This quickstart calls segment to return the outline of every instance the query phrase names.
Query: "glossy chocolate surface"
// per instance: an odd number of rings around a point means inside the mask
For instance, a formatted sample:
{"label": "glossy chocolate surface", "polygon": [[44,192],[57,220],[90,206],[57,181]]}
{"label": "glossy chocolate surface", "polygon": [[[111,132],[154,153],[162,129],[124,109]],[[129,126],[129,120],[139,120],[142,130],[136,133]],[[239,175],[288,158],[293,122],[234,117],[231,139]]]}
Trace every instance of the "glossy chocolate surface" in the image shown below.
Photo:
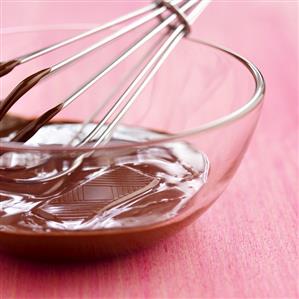
{"label": "glossy chocolate surface", "polygon": [[1,62],[0,63],[0,77],[1,77],[7,74],[13,70],[16,66],[20,64],[20,61],[18,60],[9,60],[11,61]]}
{"label": "glossy chocolate surface", "polygon": [[[51,238],[55,240],[56,251],[59,246],[59,237],[64,235],[73,240],[77,234],[79,241],[84,235],[93,242],[100,252],[121,252],[140,245],[146,245],[151,240],[160,239],[163,229],[156,228],[174,218],[181,213],[204,184],[207,178],[208,168],[208,160],[204,154],[195,150],[185,142],[174,142],[167,144],[121,152],[117,155],[111,155],[109,163],[104,163],[101,155],[95,157],[81,168],[70,180],[78,180],[79,176],[92,169],[92,178],[75,186],[68,180],[61,182],[68,187],[62,190],[60,195],[52,198],[42,199],[35,197],[26,196],[26,192],[22,192],[23,186],[15,186],[17,191],[12,195],[5,193],[0,195],[0,235],[4,234],[10,241],[13,235],[22,235],[25,243],[32,244],[28,236],[41,236],[47,240]],[[71,135],[78,130],[78,124],[58,124],[52,123],[40,131],[30,140],[28,144],[49,143],[60,143],[66,134]],[[120,127],[115,133],[112,142],[133,142],[153,138],[160,133],[139,128]],[[7,126],[2,125],[2,135],[12,135],[25,120],[15,119],[13,127],[13,117],[6,117]],[[32,176],[36,175],[35,171],[40,171],[39,166],[32,169],[18,167],[14,163],[14,170],[8,170],[9,175],[26,176]],[[65,240],[61,244],[61,249],[65,250],[68,245],[64,244]],[[54,158],[62,163],[63,158],[58,156]],[[49,136],[52,131],[52,138],[45,140],[45,136]],[[173,228],[169,227],[166,234],[177,226],[173,224]],[[0,189],[5,184],[0,181]],[[101,245],[97,242],[102,239]],[[7,127],[11,128],[10,133]],[[111,235],[110,240],[107,235]]]}

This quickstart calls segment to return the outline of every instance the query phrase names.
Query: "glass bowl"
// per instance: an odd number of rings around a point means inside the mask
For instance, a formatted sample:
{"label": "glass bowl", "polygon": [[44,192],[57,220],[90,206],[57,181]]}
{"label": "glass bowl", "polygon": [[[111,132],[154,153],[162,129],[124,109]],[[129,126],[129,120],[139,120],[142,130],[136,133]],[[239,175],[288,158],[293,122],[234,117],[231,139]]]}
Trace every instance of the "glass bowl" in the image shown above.
{"label": "glass bowl", "polygon": [[[121,124],[130,130],[135,139],[129,142],[113,143],[92,148],[89,144],[79,149],[66,145],[43,144],[38,146],[30,144],[23,144],[1,141],[0,147],[0,247],[8,252],[34,258],[74,259],[100,257],[128,252],[151,244],[176,232],[193,221],[208,209],[225,189],[235,173],[244,155],[259,118],[265,90],[265,83],[259,70],[248,60],[230,51],[199,40],[192,36],[183,40],[130,110]],[[85,207],[101,199],[101,191],[92,188],[94,181],[101,171],[127,159],[132,153],[167,147],[174,144],[187,145],[202,155],[197,158],[187,155],[183,158],[192,166],[205,162],[205,167],[202,172],[200,190],[176,213],[152,217],[144,224],[131,217],[130,221],[114,226],[92,227],[81,225],[86,220],[76,218],[69,208],[74,204],[79,205],[83,216]],[[103,49],[94,52],[73,65],[57,73],[34,88],[19,101],[10,111],[9,121],[0,127],[2,131],[15,124],[14,119],[23,121],[34,118],[63,99],[101,68],[124,47],[142,33],[134,31],[130,37],[121,38]],[[76,34],[87,28],[92,28],[93,24],[3,28],[1,37],[2,41],[1,62]],[[144,55],[142,50],[133,55],[55,118],[56,122],[83,122],[96,108],[100,99],[109,96],[112,87],[121,81],[121,76]],[[80,42],[36,59],[19,67],[1,80],[1,98],[8,94],[16,84],[31,73],[50,66],[80,50],[101,37],[99,33]],[[93,152],[82,160],[79,167],[61,180],[47,182],[47,176],[70,168],[78,157]],[[29,170],[20,174],[18,168],[6,170],[5,162],[12,154],[22,158]],[[88,187],[91,191],[91,199],[86,201],[80,194]],[[62,220],[57,215],[67,209],[69,220]],[[45,181],[31,182],[25,180],[37,178],[44,175]],[[141,131],[145,128],[154,134],[145,137]],[[57,133],[64,141],[65,133],[58,128]],[[130,174],[124,172],[120,177],[130,179]],[[20,179],[20,184],[10,179],[16,176]],[[46,135],[44,142],[50,142],[51,136]],[[37,213],[35,208],[48,206]],[[144,168],[144,176],[149,175]]]}

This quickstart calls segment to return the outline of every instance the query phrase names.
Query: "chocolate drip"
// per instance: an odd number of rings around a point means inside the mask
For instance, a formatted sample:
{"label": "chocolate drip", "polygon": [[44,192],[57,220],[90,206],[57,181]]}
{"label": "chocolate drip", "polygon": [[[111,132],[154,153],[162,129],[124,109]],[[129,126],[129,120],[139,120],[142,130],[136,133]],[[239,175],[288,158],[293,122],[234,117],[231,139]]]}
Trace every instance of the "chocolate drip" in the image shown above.
{"label": "chocolate drip", "polygon": [[49,74],[51,70],[51,68],[47,68],[47,69],[42,70],[28,77],[19,83],[0,105],[0,121],[2,120],[5,115],[14,104],[26,93],[38,83],[38,82]]}
{"label": "chocolate drip", "polygon": [[38,118],[32,121],[26,126],[17,133],[17,135],[10,141],[17,142],[25,142],[29,139],[44,125],[63,109],[63,104],[60,104],[47,111]]}
{"label": "chocolate drip", "polygon": [[12,61],[2,62],[0,64],[0,77],[1,77],[7,74],[12,71],[15,67],[21,63],[19,60],[10,60]]}

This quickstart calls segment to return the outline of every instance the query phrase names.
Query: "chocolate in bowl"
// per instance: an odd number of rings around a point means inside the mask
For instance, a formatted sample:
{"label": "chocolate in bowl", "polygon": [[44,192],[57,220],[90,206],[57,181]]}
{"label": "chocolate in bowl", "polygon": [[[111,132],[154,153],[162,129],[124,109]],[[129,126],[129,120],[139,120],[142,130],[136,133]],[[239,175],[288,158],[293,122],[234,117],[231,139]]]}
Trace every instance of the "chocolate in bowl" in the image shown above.
{"label": "chocolate in bowl", "polygon": [[[93,191],[99,187],[87,182],[75,190],[85,191],[79,193],[69,191],[62,197],[49,198],[40,201],[33,197],[25,200],[22,198],[26,192],[8,192],[1,189],[1,216],[0,247],[8,252],[35,258],[74,259],[91,258],[130,252],[134,249],[146,246],[173,234],[186,225],[192,222],[208,208],[225,189],[236,171],[244,155],[260,114],[264,92],[264,81],[259,71],[252,63],[233,53],[201,42],[185,39],[163,67],[155,80],[128,114],[125,120],[126,128],[135,128],[134,134],[138,134],[140,128],[154,128],[157,138],[154,143],[146,139],[138,144],[138,149],[145,150],[150,147],[162,151],[169,161],[174,158],[165,147],[171,143],[184,145],[198,153],[205,153],[210,163],[210,169],[204,185],[183,204],[175,215],[166,213],[179,203],[177,199],[165,201],[163,213],[166,217],[150,217],[151,209],[155,206],[144,202],[148,223],[143,225],[138,224],[138,211],[120,211],[122,206],[112,207],[123,214],[114,215],[113,225],[120,225],[113,228],[110,221],[97,223],[106,223],[102,228],[95,228],[95,222],[89,220],[97,213],[90,213],[89,207],[107,217],[112,216],[104,210],[102,206],[96,206],[94,198],[101,193]],[[30,50],[31,45],[47,36],[47,42],[54,42],[53,30],[60,40],[74,33],[75,29],[48,29],[38,31],[5,34],[4,29],[3,44],[4,52],[16,57],[20,49],[8,47],[14,44],[13,40],[26,40],[24,51]],[[1,153],[34,153],[59,158],[73,159],[81,153],[66,146],[52,146],[48,145],[36,146],[1,142],[0,147]],[[151,182],[154,189],[157,177],[144,168],[138,170],[134,163],[121,170],[117,169],[107,174],[115,177],[119,176],[139,181],[136,192],[146,192],[146,188]],[[105,153],[112,158],[102,159],[103,164],[108,167],[114,167],[116,156],[131,160],[135,150],[134,139],[127,146],[114,144],[95,149],[94,162]],[[53,79],[55,83],[55,93],[72,85],[79,86],[83,76],[88,78],[90,73],[99,68],[93,61],[84,61],[78,65],[80,76],[73,77],[73,69],[63,75],[64,80]],[[38,102],[42,111],[47,109],[45,102],[40,101],[41,95],[37,88],[27,99],[22,99],[12,112],[25,118],[38,117],[41,111],[28,111],[27,106]],[[98,98],[93,96],[85,100],[86,106],[73,106],[62,116],[62,120],[75,119],[82,122],[91,113]],[[101,94],[118,79],[112,75],[112,79],[95,88],[95,95]],[[42,94],[54,95],[50,80],[40,87]],[[33,69],[31,64],[26,73],[26,66],[20,68],[16,74],[20,80]],[[81,198],[88,197],[88,204],[85,211],[80,202]],[[160,129],[171,131],[172,135],[156,133]],[[3,90],[4,95],[10,91],[9,85],[3,84]],[[82,223],[95,229],[79,229]],[[128,220],[125,226],[121,226],[121,217]],[[80,219],[76,218],[78,208],[82,214]],[[51,226],[46,229],[42,229],[45,222]],[[74,218],[73,228],[68,220]],[[67,206],[64,202],[69,202],[67,210],[61,207]],[[178,192],[171,197],[182,195]],[[18,225],[9,226],[15,221]],[[190,155],[184,155],[184,161]],[[102,193],[108,196],[108,190]],[[31,187],[31,192],[38,190]],[[115,45],[116,55],[118,45]],[[9,211],[9,217],[4,216]]]}
{"label": "chocolate in bowl", "polygon": [[[208,159],[203,153],[195,151],[191,146],[186,143],[176,141],[163,145],[155,145],[143,148],[138,148],[122,152],[97,155],[92,155],[70,174],[50,182],[31,184],[29,179],[41,177],[40,173],[53,173],[53,168],[57,171],[63,171],[61,165],[72,165],[72,160],[63,156],[41,156],[37,158],[30,152],[26,160],[23,153],[7,153],[0,159],[12,161],[13,167],[4,167],[0,170],[0,174],[6,172],[6,178],[1,180],[0,187],[4,192],[0,197],[1,206],[0,223],[0,231],[10,233],[29,232],[50,234],[55,233],[70,233],[100,231],[119,229],[132,229],[138,227],[149,227],[177,216],[205,183],[208,175],[209,165]],[[49,123],[39,131],[29,144],[59,143],[62,139],[67,143],[80,128],[80,124],[68,122]],[[140,128],[128,128],[124,126],[117,129],[111,142],[115,144],[121,144],[153,138],[162,134]],[[24,179],[24,183],[18,184],[12,181],[15,177]],[[15,134],[14,127],[10,130],[7,135]],[[7,154],[16,156],[12,159],[8,159]],[[86,127],[87,132],[91,129]]]}

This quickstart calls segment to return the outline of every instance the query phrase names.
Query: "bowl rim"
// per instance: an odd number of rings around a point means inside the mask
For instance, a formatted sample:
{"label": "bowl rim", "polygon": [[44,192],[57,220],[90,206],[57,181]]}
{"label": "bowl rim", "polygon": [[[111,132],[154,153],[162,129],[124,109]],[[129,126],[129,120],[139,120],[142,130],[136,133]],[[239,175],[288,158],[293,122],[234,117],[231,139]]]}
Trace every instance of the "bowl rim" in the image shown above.
{"label": "bowl rim", "polygon": [[[73,146],[59,145],[48,145],[31,146],[16,142],[0,142],[0,147],[2,150],[7,149],[12,149],[16,151],[22,151],[26,150],[42,152],[58,152],[62,151],[81,152],[114,149],[119,149],[146,146],[155,144],[168,142],[196,135],[225,126],[244,117],[257,108],[263,101],[265,93],[265,81],[263,75],[256,65],[246,58],[239,54],[231,50],[197,38],[188,36],[186,39],[192,42],[206,46],[226,54],[232,57],[244,65],[251,75],[255,84],[255,89],[250,99],[242,106],[226,115],[203,124],[198,127],[181,131],[176,133],[172,133],[168,135],[151,140],[139,142],[128,145],[100,145],[93,147],[90,145],[85,145],[79,148]],[[12,34],[26,32],[56,30],[76,30],[89,29],[99,24],[93,24],[81,23],[79,24],[69,24],[41,25],[14,27],[9,27],[1,28],[1,32],[0,35]]]}

